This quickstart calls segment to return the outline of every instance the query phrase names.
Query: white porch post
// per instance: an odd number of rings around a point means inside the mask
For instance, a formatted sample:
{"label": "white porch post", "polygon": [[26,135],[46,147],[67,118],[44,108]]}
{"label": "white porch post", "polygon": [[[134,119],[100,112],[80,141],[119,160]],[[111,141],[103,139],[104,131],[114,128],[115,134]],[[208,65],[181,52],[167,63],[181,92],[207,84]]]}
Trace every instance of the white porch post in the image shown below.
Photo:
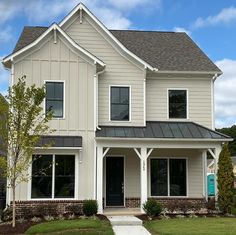
{"label": "white porch post", "polygon": [[141,212],[144,212],[143,208],[143,204],[147,201],[147,157],[148,157],[147,153],[147,149],[146,147],[142,147],[141,149],[140,160],[140,168],[141,184]]}
{"label": "white porch post", "polygon": [[221,149],[221,145],[219,148],[215,148],[215,154],[214,163],[215,183],[215,198],[217,202],[218,200],[218,185],[217,180],[218,166],[218,162],[220,153],[222,148]]}
{"label": "white porch post", "polygon": [[202,162],[203,168],[202,166],[203,170],[203,194],[206,200],[208,200],[208,194],[207,179],[207,150],[204,150],[202,153]]}
{"label": "white porch post", "polygon": [[98,204],[98,213],[101,214],[103,213],[103,147],[99,146],[97,148],[97,177],[96,192],[96,196]]}

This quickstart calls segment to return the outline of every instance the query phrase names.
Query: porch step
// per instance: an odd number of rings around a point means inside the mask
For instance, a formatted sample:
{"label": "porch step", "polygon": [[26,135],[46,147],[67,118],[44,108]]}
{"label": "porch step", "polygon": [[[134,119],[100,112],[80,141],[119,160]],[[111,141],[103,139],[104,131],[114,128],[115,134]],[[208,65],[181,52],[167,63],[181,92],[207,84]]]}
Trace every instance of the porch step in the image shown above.
{"label": "porch step", "polygon": [[142,226],[142,220],[141,220],[134,216],[109,216],[107,217],[111,223],[112,226]]}

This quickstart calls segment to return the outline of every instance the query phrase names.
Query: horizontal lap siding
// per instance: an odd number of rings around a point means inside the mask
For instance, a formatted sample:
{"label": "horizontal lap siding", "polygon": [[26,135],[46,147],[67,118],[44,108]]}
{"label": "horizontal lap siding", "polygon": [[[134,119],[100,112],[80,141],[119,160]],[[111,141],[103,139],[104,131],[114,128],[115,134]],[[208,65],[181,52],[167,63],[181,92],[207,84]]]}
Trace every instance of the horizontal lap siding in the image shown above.
{"label": "horizontal lap siding", "polygon": [[176,79],[166,78],[157,78],[147,77],[147,98],[146,102],[147,106],[147,121],[155,121],[157,120],[162,121],[166,121],[168,112],[167,107],[167,88],[184,88],[188,89],[189,101],[189,120],[203,125],[207,127],[212,128],[212,109],[211,102],[212,104],[211,89],[211,80],[206,78],[205,80],[196,78],[196,79],[191,78],[187,79],[175,78]]}
{"label": "horizontal lap siding", "polygon": [[[98,115],[99,125],[120,125],[120,123],[123,125],[135,125],[139,126],[144,124],[143,89],[144,83],[144,72],[136,66],[130,62],[115,50],[111,45],[88,21],[84,13],[82,25],[80,24],[79,19],[74,19],[74,22],[65,29],[65,30],[70,36],[74,40],[80,45],[89,51],[100,59],[106,63],[105,74],[99,75],[98,92]],[[131,122],[111,122],[109,120],[109,85],[130,85],[132,94],[131,103]]]}

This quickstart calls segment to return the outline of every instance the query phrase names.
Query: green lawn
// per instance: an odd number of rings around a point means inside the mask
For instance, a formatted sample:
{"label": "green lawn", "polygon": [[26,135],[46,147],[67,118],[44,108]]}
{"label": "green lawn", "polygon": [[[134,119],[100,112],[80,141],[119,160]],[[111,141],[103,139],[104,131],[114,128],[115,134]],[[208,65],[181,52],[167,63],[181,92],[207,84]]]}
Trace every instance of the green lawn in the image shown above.
{"label": "green lawn", "polygon": [[145,227],[154,235],[223,235],[221,234],[228,235],[236,235],[236,218],[182,218],[180,219],[168,219],[149,221],[144,223]]}
{"label": "green lawn", "polygon": [[70,234],[78,235],[82,234],[89,235],[114,235],[113,231],[110,225],[107,221],[102,221],[98,219],[79,219],[75,220],[62,220],[47,222],[41,223],[33,226],[29,228],[26,232],[26,234],[55,234],[72,235]]}

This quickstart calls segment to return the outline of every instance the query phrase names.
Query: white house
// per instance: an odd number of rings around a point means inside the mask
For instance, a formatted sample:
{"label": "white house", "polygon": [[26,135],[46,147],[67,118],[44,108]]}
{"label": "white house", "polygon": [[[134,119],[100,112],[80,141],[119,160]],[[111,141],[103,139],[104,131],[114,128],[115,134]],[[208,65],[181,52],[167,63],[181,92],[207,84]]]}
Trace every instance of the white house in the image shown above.
{"label": "white house", "polygon": [[[48,27],[25,27],[13,52],[3,60],[4,66],[12,71],[11,84],[15,83],[19,77],[26,75],[28,85],[35,84],[39,87],[46,83],[46,98],[44,104],[44,110],[53,109],[54,117],[49,125],[57,131],[50,136],[43,136],[35,154],[40,154],[44,156],[33,163],[29,172],[32,176],[31,182],[19,184],[17,191],[18,205],[31,206],[53,203],[65,209],[68,204],[79,204],[86,199],[97,199],[100,213],[108,207],[142,208],[142,204],[151,197],[161,201],[176,199],[184,199],[201,203],[207,198],[206,174],[207,170],[206,157],[208,151],[217,163],[222,144],[232,139],[214,130],[214,82],[222,73],[218,68],[185,33],[126,30],[108,30],[84,4],[79,4],[58,24],[54,23]],[[36,171],[46,165],[52,165],[46,175],[35,175]],[[40,149],[40,144],[46,143],[50,140],[54,140],[54,146],[46,150]],[[7,192],[7,204],[11,202],[11,192]]]}

